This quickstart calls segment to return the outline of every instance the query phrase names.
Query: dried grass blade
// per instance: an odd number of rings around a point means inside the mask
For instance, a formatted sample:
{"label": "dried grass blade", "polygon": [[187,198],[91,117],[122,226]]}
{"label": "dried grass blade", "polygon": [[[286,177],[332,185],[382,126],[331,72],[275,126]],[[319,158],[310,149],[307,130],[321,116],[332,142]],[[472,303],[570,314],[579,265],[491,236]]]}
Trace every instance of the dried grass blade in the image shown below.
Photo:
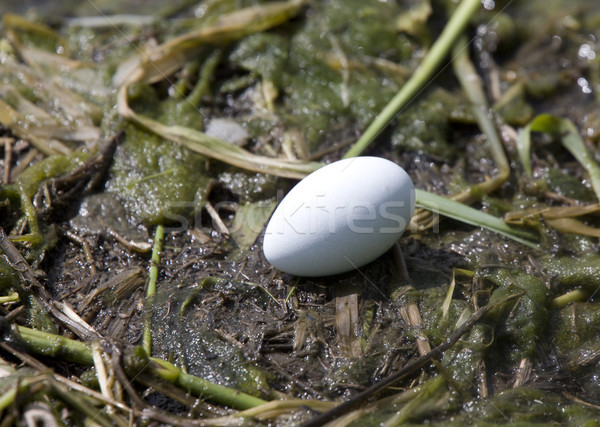
{"label": "dried grass blade", "polygon": [[249,7],[222,16],[213,24],[208,27],[187,33],[166,42],[154,49],[146,55],[139,56],[123,63],[113,78],[113,83],[118,86],[140,80],[140,71],[144,82],[153,83],[161,80],[183,66],[196,51],[200,47],[207,45],[222,45],[242,38],[248,35],[263,31],[281,24],[297,14],[306,2],[305,0],[291,0],[286,2],[274,2],[269,4]]}
{"label": "dried grass blade", "polygon": [[558,218],[546,219],[546,223],[553,228],[559,231],[564,232],[600,238],[600,229],[593,227],[587,225],[582,222],[572,218]]}
{"label": "dried grass blade", "polygon": [[126,87],[120,89],[119,102],[119,108],[121,115],[146,128],[167,140],[171,140],[191,150],[207,157],[216,159],[237,167],[247,170],[274,175],[282,177],[300,179],[324,165],[318,162],[306,162],[285,160],[257,155],[225,141],[212,137],[193,129],[179,126],[168,126],[144,116],[139,115],[129,108],[127,104]]}
{"label": "dried grass blade", "polygon": [[345,287],[336,291],[337,293],[335,301],[336,312],[335,313],[335,322],[340,352],[347,357],[357,357],[362,355],[362,350],[360,346],[360,341],[356,336],[354,331],[358,329],[359,317],[359,296],[356,289],[349,287]]}
{"label": "dried grass blade", "polygon": [[204,45],[229,42],[253,33],[263,31],[284,22],[296,14],[305,3],[305,0],[293,0],[286,2],[275,2],[268,5],[251,7],[223,16],[212,26],[183,35],[161,45],[148,56],[136,58],[123,64],[113,78],[114,84],[121,85],[118,96],[118,108],[119,114],[164,138],[175,142],[205,156],[219,160],[242,169],[284,177],[300,179],[324,165],[317,162],[305,162],[284,160],[257,155],[227,142],[207,135],[194,129],[178,126],[168,126],[138,114],[128,106],[127,90],[129,85],[137,81],[154,82],[163,79],[172,72],[182,67],[196,47]]}
{"label": "dried grass blade", "polygon": [[57,140],[52,139],[46,140],[40,138],[34,133],[35,128],[31,129],[31,130],[21,124],[22,123],[27,123],[24,117],[7,103],[0,99],[0,122],[13,132],[16,135],[28,141],[41,152],[47,155],[66,154],[70,154],[72,150]]}

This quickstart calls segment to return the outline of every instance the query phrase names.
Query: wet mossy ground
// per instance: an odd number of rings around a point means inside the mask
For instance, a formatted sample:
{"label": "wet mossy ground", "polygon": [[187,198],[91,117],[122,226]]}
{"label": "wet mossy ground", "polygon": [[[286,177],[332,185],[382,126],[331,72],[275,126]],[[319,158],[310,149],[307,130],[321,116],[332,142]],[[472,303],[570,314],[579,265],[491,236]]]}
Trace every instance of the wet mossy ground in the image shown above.
{"label": "wet mossy ground", "polygon": [[[301,279],[274,270],[262,256],[262,231],[272,209],[296,181],[247,171],[207,158],[118,116],[112,76],[124,61],[173,37],[214,23],[218,16],[264,2],[205,2],[198,5],[182,2],[160,10],[157,21],[100,26],[70,21],[64,12],[49,13],[46,4],[29,10],[28,21],[49,27],[27,27],[5,19],[0,44],[0,98],[21,115],[19,124],[4,123],[1,136],[14,142],[11,165],[2,157],[0,171],[12,169],[11,183],[0,185],[0,224],[26,258],[53,299],[68,304],[103,337],[124,346],[142,344],[144,325],[152,324],[152,356],[169,361],[186,372],[261,399],[296,398],[345,401],[406,365],[423,351],[417,342],[439,345],[478,308],[518,293],[521,298],[491,311],[437,361],[399,381],[393,388],[372,398],[370,409],[351,425],[408,424],[501,424],[594,425],[600,422],[599,260],[597,238],[559,231],[535,215],[522,221],[542,237],[539,251],[485,230],[442,217],[433,229],[407,232],[400,242],[401,254],[390,252],[359,271],[329,278]],[[167,125],[203,130],[215,118],[224,118],[244,128],[248,135],[242,147],[257,155],[325,161],[337,160],[413,73],[454,8],[453,1],[390,2],[330,0],[305,4],[300,13],[279,26],[224,45],[202,47],[183,69],[156,82],[140,82],[129,87],[129,105],[137,112]],[[483,82],[511,167],[510,179],[472,205],[497,216],[530,209],[599,203],[587,172],[555,138],[533,134],[532,177],[523,173],[514,135],[537,114],[550,113],[573,121],[596,160],[600,120],[598,111],[600,10],[593,2],[540,2],[497,2],[491,11],[483,9],[472,19],[470,55]],[[407,170],[418,188],[442,194],[455,194],[498,173],[485,138],[450,67],[445,67],[369,147],[367,154],[390,158]],[[0,297],[17,291],[20,301],[0,303],[0,313],[13,323],[70,337],[74,334],[51,318],[6,256],[0,259]],[[99,186],[77,195],[57,217],[36,216],[60,198],[49,179],[68,176],[97,155],[106,140],[120,130],[125,133]],[[144,401],[174,415],[200,419],[229,413],[231,409],[187,397],[157,382],[156,388],[136,386]],[[166,227],[155,296],[146,299],[152,233],[158,225]],[[79,422],[76,407],[51,390],[14,401],[13,414],[21,414],[31,402],[47,399]],[[46,357],[42,360],[58,372],[99,389],[94,370]],[[37,140],[59,140],[70,152],[56,157],[33,151]],[[71,69],[68,62],[27,63],[32,48],[78,61]],[[314,413],[303,409],[299,414],[272,419],[273,426],[307,421]],[[51,81],[83,98],[66,97],[53,103]],[[2,366],[18,366],[15,353],[1,349]],[[132,12],[117,2],[101,6],[107,14]],[[87,6],[70,9],[75,16],[98,14]],[[583,217],[589,227],[599,226],[596,213]],[[150,2],[134,12],[152,14],[156,9]],[[73,114],[75,110],[90,111],[89,121]],[[19,343],[8,331],[3,336],[6,343]],[[40,79],[38,87],[28,86],[30,75]],[[15,382],[5,381],[0,390],[9,391]],[[416,307],[421,322],[407,314]],[[43,44],[39,35],[56,34]],[[10,12],[26,13],[15,5]]]}

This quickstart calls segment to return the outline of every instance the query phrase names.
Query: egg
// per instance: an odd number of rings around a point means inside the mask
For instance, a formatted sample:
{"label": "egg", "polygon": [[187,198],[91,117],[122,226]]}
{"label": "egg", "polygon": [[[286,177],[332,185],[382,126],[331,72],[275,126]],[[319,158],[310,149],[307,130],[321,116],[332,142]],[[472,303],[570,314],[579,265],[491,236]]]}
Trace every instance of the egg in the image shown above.
{"label": "egg", "polygon": [[357,157],[342,160],[326,165],[301,180],[284,198],[274,212],[266,228],[263,243],[263,251],[268,262],[281,271],[300,276],[325,276],[347,272],[358,268],[374,260],[391,248],[407,228],[415,208],[415,190],[411,179],[404,169],[389,160],[376,157]]}

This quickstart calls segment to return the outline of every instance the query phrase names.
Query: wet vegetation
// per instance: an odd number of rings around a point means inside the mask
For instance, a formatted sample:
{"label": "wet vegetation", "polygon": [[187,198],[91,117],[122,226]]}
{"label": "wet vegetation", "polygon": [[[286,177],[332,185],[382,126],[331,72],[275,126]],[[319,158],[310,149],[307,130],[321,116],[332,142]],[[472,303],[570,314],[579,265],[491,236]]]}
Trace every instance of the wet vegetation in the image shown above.
{"label": "wet vegetation", "polygon": [[[2,11],[0,55],[0,425],[46,423],[50,425],[309,425],[496,424],[597,425],[600,421],[600,304],[599,206],[600,64],[600,7],[589,1],[497,1],[281,1],[210,1],[130,4],[123,2],[24,2]],[[358,271],[334,277],[305,279],[276,272],[261,255],[264,226],[280,199],[299,179],[328,162],[363,154],[389,158],[406,169],[418,187],[416,212],[409,229],[393,251]]]}

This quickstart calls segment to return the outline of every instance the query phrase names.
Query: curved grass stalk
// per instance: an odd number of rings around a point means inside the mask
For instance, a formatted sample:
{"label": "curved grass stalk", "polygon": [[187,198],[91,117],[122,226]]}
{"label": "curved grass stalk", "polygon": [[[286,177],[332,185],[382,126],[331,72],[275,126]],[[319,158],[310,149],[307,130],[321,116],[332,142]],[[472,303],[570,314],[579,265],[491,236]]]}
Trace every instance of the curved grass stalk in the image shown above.
{"label": "curved grass stalk", "polygon": [[[170,363],[157,358],[149,358],[150,362],[145,368],[150,373],[160,377],[203,398],[240,410],[246,410],[267,403],[266,401],[222,385],[212,383],[199,377],[188,374]],[[93,366],[94,362],[91,345],[59,335],[47,333],[21,326],[15,326],[22,342],[33,352],[41,355],[54,357],[88,366]]]}
{"label": "curved grass stalk", "polygon": [[127,104],[127,89],[124,85],[119,91],[119,111],[121,115],[164,138],[175,142],[191,150],[200,154],[246,170],[288,178],[301,179],[324,165],[319,162],[306,162],[285,160],[257,155],[235,145],[217,138],[212,137],[204,133],[190,128],[179,126],[168,126],[144,116],[137,114]]}
{"label": "curved grass stalk", "polygon": [[12,292],[11,294],[4,296],[0,296],[0,304],[4,304],[6,303],[19,301],[20,298],[18,293],[16,292]]}
{"label": "curved grass stalk", "polygon": [[453,14],[442,32],[412,76],[394,97],[375,118],[359,139],[345,154],[344,158],[356,157],[362,153],[374,139],[387,125],[401,109],[405,107],[432,79],[436,71],[447,56],[455,42],[463,31],[474,13],[478,10],[481,4],[480,0],[463,0]]}
{"label": "curved grass stalk", "polygon": [[586,290],[580,289],[576,289],[563,294],[556,297],[552,300],[552,308],[562,308],[568,305],[576,302],[580,302],[588,300],[590,296]]}
{"label": "curved grass stalk", "polygon": [[[118,110],[122,116],[166,139],[171,140],[193,151],[243,169],[289,178],[300,179],[324,165],[318,162],[289,161],[257,155],[220,139],[214,138],[196,130],[180,126],[168,126],[133,111],[128,104],[127,91],[129,84],[139,81],[151,82],[182,66],[187,57],[183,54],[193,47],[197,47],[205,43],[214,43],[213,31],[220,32],[226,27],[216,28],[202,30],[173,40],[162,45],[148,58],[132,67],[123,66],[122,72],[115,78],[123,83],[118,93]],[[467,24],[470,18],[480,5],[480,0],[464,0],[455,11],[443,32],[412,77],[396,96],[384,109],[344,157],[352,157],[360,154],[395,114],[409,102],[429,81]],[[487,110],[484,97],[480,87],[467,90],[474,105],[475,111],[483,131],[488,135],[493,156],[500,170],[498,176],[456,196],[457,200],[468,202],[497,188],[509,176],[508,164],[493,123],[486,114]],[[459,60],[461,73],[471,76],[474,72],[466,54],[466,49],[463,45]],[[425,192],[421,191],[417,195],[417,205],[423,207],[429,203]],[[503,231],[505,235],[520,237],[515,233],[502,227],[497,223],[490,229]],[[421,211],[416,214],[416,220],[421,223],[431,217],[430,213]],[[453,218],[471,224],[472,213],[470,211],[465,218],[453,214]],[[296,1],[285,3],[294,10],[301,2]],[[235,32],[235,37],[242,37],[252,30],[248,29],[244,34]],[[236,16],[246,19],[252,15],[245,13]],[[480,221],[477,225],[487,227],[486,221]],[[228,34],[225,40],[233,40],[234,35]],[[172,56],[181,49],[181,56]],[[222,22],[227,22],[228,18],[224,17]]]}
{"label": "curved grass stalk", "polygon": [[154,369],[155,373],[185,390],[194,394],[233,408],[244,410],[256,407],[267,403],[265,400],[240,392],[221,385],[215,384],[196,376],[187,373],[170,363],[158,358],[149,358],[160,367]]}

